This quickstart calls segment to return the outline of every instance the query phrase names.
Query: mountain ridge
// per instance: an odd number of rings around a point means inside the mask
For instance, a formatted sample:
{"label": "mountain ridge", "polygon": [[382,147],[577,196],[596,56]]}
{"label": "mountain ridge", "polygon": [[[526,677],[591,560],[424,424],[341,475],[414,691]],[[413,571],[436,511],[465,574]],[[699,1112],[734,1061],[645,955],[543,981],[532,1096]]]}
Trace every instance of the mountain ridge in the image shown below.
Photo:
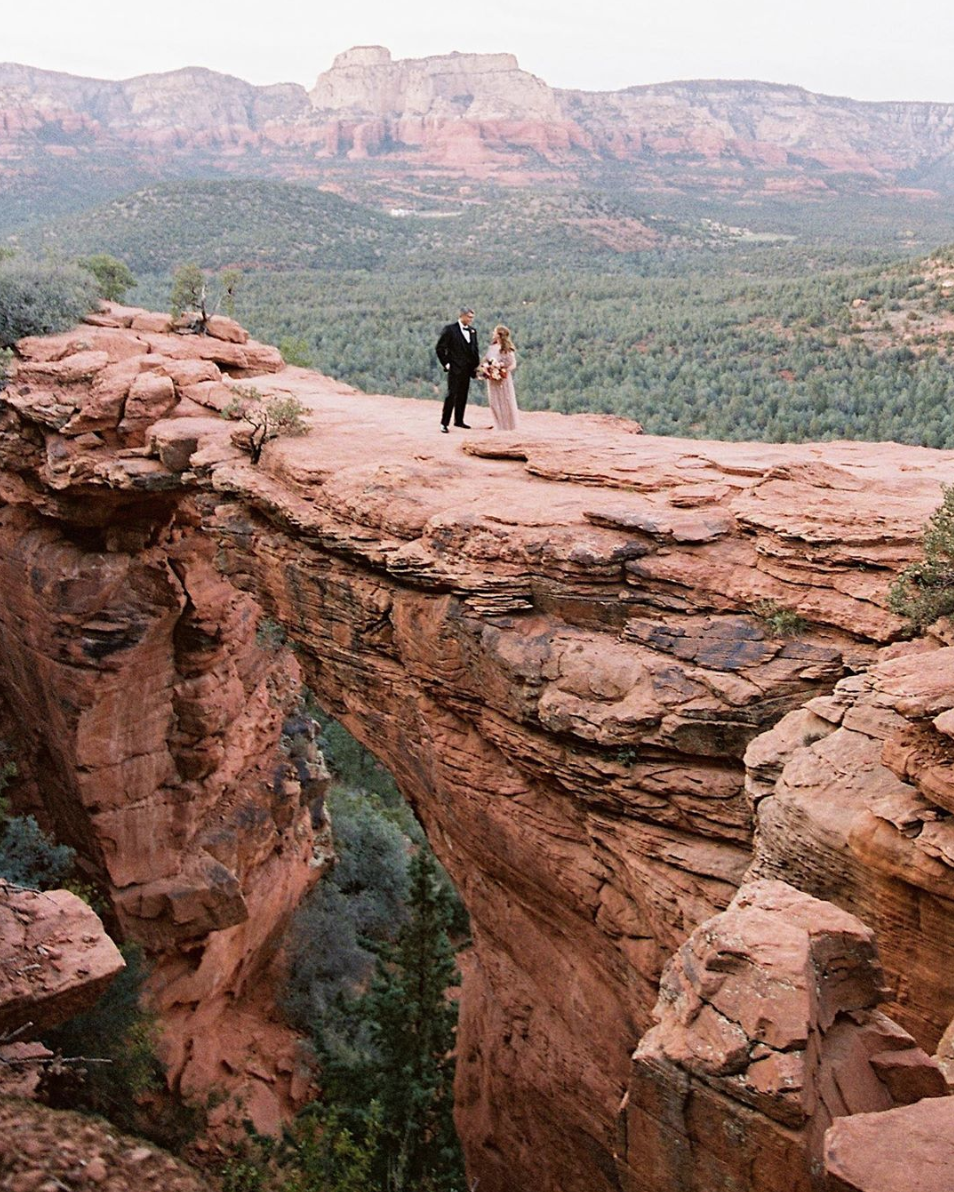
{"label": "mountain ridge", "polygon": [[356,177],[405,177],[527,185],[608,185],[639,192],[674,192],[744,204],[780,194],[809,202],[819,196],[869,194],[932,200],[954,193],[954,105],[925,101],[865,101],[816,94],[795,85],[732,80],[686,80],[601,92],[556,89],[519,66],[513,54],[455,54],[415,59],[393,59],[385,47],[357,47],[339,54],[310,91],[297,83],[254,84],[198,66],[117,81],[88,79],[16,64],[0,64],[0,197],[10,211],[54,213],[82,205],[86,193],[122,193],[125,176],[144,181],[184,177],[276,178],[338,184]]}

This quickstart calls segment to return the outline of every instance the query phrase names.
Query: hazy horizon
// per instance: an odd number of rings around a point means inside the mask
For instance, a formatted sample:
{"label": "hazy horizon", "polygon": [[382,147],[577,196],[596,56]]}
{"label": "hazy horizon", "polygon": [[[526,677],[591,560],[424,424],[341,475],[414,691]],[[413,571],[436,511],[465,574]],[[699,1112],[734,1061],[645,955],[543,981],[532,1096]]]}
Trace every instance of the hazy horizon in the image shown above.
{"label": "hazy horizon", "polygon": [[[886,97],[874,99],[831,90],[825,91],[809,87],[801,83],[754,76],[701,75],[670,77],[621,84],[617,87],[599,87],[563,86],[528,69],[513,50],[450,50],[431,54],[399,55],[391,52],[392,62],[449,56],[455,53],[463,55],[487,55],[495,53],[512,53],[517,59],[519,69],[540,79],[554,90],[592,93],[613,92],[627,89],[696,83],[750,83],[782,88],[792,88],[828,98],[849,100],[861,103],[937,103],[954,106],[954,89],[950,100],[936,100],[913,97]],[[98,82],[128,82],[138,78],[157,77],[190,70],[206,70],[223,77],[231,77],[256,87],[299,85],[310,91],[316,82],[302,83],[298,79],[282,78],[260,81],[244,76],[237,71],[208,66],[199,62],[187,62],[161,70],[148,70],[122,75],[88,74],[7,58],[0,61],[0,65],[11,65]],[[326,66],[314,78],[331,68],[334,57],[348,49],[373,47],[391,49],[381,43],[355,43],[336,52]]]}
{"label": "hazy horizon", "polygon": [[47,0],[41,26],[24,8],[4,17],[3,61],[110,82],[201,66],[258,85],[297,83],[310,89],[339,53],[355,45],[383,45],[398,59],[431,57],[453,53],[514,53],[522,69],[560,90],[613,91],[628,87],[697,80],[755,81],[870,102],[912,101],[954,103],[954,81],[949,70],[954,42],[954,9],[931,0],[903,18],[888,0],[805,1],[797,16],[755,0],[675,0],[665,10],[621,13],[610,0],[592,0],[585,8],[568,0],[525,0],[504,13],[483,20],[468,9],[418,0],[400,8],[374,0],[348,10],[316,14],[296,0],[274,0],[266,11],[252,0],[234,0],[226,22],[214,10],[194,9],[185,28],[157,19],[154,10],[118,10],[100,0],[81,7],[59,0]]}

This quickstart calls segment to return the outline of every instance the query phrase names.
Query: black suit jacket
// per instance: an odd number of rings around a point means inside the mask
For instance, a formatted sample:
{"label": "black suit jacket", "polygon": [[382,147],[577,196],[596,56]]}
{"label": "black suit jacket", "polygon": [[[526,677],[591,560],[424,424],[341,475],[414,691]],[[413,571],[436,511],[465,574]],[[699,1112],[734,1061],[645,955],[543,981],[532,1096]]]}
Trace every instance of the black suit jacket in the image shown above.
{"label": "black suit jacket", "polygon": [[461,331],[460,324],[456,321],[444,327],[436,346],[436,353],[443,367],[450,365],[451,370],[473,374],[479,363],[480,357],[475,328],[471,327],[470,344],[467,343]]}

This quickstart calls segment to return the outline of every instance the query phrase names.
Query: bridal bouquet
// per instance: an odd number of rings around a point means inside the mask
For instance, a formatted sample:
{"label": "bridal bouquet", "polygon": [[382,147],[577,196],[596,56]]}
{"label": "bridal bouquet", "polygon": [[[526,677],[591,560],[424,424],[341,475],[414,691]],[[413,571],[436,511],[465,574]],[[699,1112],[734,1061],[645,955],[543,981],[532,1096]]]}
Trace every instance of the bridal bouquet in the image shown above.
{"label": "bridal bouquet", "polygon": [[490,360],[484,360],[480,365],[478,369],[477,376],[481,379],[499,382],[505,379],[508,375],[508,370],[506,366],[496,361]]}

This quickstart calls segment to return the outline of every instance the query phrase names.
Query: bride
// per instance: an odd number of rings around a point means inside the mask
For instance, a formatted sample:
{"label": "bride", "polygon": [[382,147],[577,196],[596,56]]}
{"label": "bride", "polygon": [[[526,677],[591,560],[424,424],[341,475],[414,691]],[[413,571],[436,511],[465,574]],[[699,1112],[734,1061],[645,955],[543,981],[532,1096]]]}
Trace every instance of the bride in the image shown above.
{"label": "bride", "polygon": [[499,430],[516,430],[518,426],[518,415],[513,378],[516,367],[516,354],[510,331],[506,326],[500,324],[495,327],[490,345],[481,363],[480,374],[486,379],[488,400],[495,428]]}

